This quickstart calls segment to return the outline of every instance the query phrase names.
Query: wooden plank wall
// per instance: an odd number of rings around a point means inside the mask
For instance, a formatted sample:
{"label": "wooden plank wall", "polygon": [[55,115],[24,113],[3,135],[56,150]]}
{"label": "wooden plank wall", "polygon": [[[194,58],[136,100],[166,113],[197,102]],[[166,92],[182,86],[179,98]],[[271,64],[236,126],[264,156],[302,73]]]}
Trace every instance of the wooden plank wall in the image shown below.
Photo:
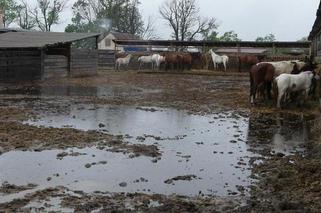
{"label": "wooden plank wall", "polygon": [[111,50],[98,50],[98,70],[101,71],[109,71],[114,69],[115,63],[115,51]]}
{"label": "wooden plank wall", "polygon": [[36,80],[41,79],[41,51],[37,49],[0,49],[0,81],[10,81],[31,80]]}
{"label": "wooden plank wall", "polygon": [[84,49],[71,49],[70,68],[70,76],[72,77],[76,77],[89,76],[96,75],[98,70],[98,50]]}
{"label": "wooden plank wall", "polygon": [[44,69],[43,78],[45,79],[55,77],[67,77],[68,75],[68,70],[69,68],[68,63],[68,59],[66,56],[60,55],[45,55],[44,60]]}

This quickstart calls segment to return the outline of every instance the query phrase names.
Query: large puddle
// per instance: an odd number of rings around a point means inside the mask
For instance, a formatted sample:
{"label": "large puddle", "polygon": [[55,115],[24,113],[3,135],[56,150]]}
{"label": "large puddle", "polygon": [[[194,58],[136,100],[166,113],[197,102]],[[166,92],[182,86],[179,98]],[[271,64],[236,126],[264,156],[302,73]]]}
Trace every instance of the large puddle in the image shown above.
{"label": "large puddle", "polygon": [[121,96],[139,95],[143,93],[152,93],[159,92],[159,90],[145,89],[133,87],[121,86],[100,86],[92,87],[72,86],[68,85],[64,86],[63,85],[55,86],[45,86],[36,85],[32,86],[12,87],[3,88],[0,90],[0,94],[11,95],[22,95],[45,96],[89,96],[93,97],[116,96]]}
{"label": "large puddle", "polygon": [[[25,122],[32,125],[51,127],[71,127],[83,130],[97,130],[111,134],[125,136],[125,140],[131,143],[156,144],[160,149],[162,153],[160,160],[142,156],[133,158],[129,155],[109,152],[95,148],[56,150],[37,152],[29,152],[13,151],[0,155],[0,183],[7,182],[17,185],[36,184],[41,188],[51,186],[65,186],[71,189],[87,192],[101,191],[106,192],[138,192],[168,194],[175,194],[194,196],[200,193],[221,196],[241,194],[248,194],[252,179],[251,162],[254,157],[261,157],[268,153],[275,152],[281,152],[287,154],[298,151],[304,151],[304,144],[309,138],[309,118],[302,116],[287,115],[281,114],[274,117],[268,114],[263,114],[258,118],[253,119],[249,116],[242,116],[234,111],[203,116],[197,115],[191,115],[183,111],[159,108],[142,108],[119,106],[81,105],[68,106],[63,112],[56,112],[40,111],[37,119]],[[63,151],[70,154],[78,153],[74,156],[67,156],[61,159],[56,156]],[[173,180],[177,175],[182,177]]]}

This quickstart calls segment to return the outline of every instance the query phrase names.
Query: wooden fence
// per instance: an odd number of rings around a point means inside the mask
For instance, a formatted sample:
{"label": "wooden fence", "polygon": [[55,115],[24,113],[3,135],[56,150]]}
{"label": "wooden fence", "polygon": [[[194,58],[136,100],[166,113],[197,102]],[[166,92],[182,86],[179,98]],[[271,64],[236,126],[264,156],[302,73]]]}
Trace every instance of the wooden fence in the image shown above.
{"label": "wooden fence", "polygon": [[111,50],[98,50],[98,70],[101,71],[109,71],[114,69],[115,65],[115,51]]}
{"label": "wooden fence", "polygon": [[48,79],[46,78],[59,77],[67,77],[68,75],[69,66],[68,63],[68,59],[66,56],[60,55],[45,55],[44,60],[44,69],[43,78]]}
{"label": "wooden fence", "polygon": [[41,51],[37,49],[0,49],[0,80],[5,81],[30,80],[41,79]]}
{"label": "wooden fence", "polygon": [[70,62],[70,76],[72,77],[76,77],[89,76],[96,75],[98,70],[98,50],[84,49],[71,49]]}

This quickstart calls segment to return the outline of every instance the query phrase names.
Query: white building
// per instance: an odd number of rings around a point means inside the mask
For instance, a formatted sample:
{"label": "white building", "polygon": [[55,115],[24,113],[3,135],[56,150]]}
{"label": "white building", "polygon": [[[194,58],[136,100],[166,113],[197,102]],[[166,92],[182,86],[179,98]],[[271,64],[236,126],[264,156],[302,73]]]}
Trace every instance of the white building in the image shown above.
{"label": "white building", "polygon": [[[115,50],[115,43],[112,41],[115,40],[139,40],[141,39],[137,36],[132,34],[126,33],[122,33],[111,31],[111,32],[103,34],[102,35],[98,40],[98,49],[107,50]],[[124,51],[124,48],[122,47],[117,47],[117,51]]]}

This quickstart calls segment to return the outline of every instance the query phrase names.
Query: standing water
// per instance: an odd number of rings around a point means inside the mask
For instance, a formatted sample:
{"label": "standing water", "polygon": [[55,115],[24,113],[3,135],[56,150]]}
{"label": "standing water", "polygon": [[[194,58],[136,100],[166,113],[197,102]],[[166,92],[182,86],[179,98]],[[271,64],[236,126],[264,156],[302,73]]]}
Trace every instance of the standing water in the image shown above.
{"label": "standing water", "polygon": [[[278,119],[272,119],[270,115],[262,115],[260,119],[253,119],[249,116],[242,116],[235,112],[228,112],[202,116],[189,114],[185,112],[171,109],[97,105],[70,105],[62,112],[56,112],[40,111],[37,119],[24,122],[31,125],[60,128],[69,127],[82,130],[95,130],[114,135],[123,135],[127,142],[158,146],[162,154],[158,159],[143,156],[133,157],[119,153],[114,153],[94,148],[55,150],[36,152],[11,151],[0,156],[0,165],[1,169],[0,182],[7,182],[17,185],[36,184],[42,188],[53,186],[65,186],[73,190],[81,190],[85,192],[101,191],[106,192],[136,192],[185,195],[194,196],[200,193],[221,196],[240,194],[246,194],[252,182],[250,160],[254,157],[259,157],[268,152],[282,152],[286,154],[297,151],[303,151],[302,146],[308,138],[309,129],[305,118],[292,117],[280,115]],[[56,156],[63,151],[78,154],[67,156],[61,159]]]}

